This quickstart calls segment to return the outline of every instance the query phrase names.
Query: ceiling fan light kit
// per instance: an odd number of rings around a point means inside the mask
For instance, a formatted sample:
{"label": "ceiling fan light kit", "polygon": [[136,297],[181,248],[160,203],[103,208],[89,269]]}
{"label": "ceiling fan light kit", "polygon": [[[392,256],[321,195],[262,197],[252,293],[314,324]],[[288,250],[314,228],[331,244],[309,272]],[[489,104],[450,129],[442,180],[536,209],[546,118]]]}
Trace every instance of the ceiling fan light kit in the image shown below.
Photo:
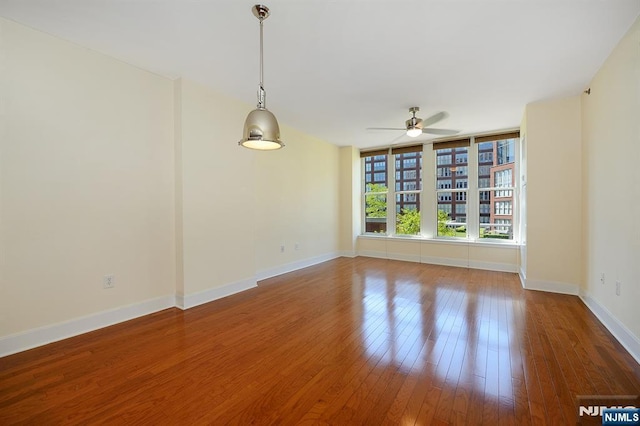
{"label": "ceiling fan light kit", "polygon": [[261,150],[275,150],[284,147],[284,143],[280,139],[280,129],[275,115],[266,109],[266,93],[264,89],[263,74],[263,21],[269,17],[270,12],[267,6],[261,5],[255,5],[252,9],[252,13],[259,20],[260,26],[260,82],[257,95],[258,99],[257,108],[250,112],[246,118],[243,130],[243,138],[237,143],[240,145],[250,149]]}

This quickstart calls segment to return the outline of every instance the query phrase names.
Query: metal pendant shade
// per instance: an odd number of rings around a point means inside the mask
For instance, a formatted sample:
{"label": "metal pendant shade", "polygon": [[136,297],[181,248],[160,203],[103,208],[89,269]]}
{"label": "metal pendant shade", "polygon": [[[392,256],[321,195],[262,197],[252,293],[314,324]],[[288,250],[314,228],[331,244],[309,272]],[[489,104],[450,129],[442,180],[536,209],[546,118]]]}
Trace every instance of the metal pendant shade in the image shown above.
{"label": "metal pendant shade", "polygon": [[252,9],[253,14],[260,20],[260,82],[258,92],[258,101],[257,108],[250,112],[245,121],[243,132],[243,137],[238,144],[250,149],[263,150],[274,150],[282,148],[284,144],[280,139],[280,132],[277,120],[273,113],[266,109],[266,94],[264,89],[263,76],[263,22],[269,15],[269,9],[263,5],[255,5]]}

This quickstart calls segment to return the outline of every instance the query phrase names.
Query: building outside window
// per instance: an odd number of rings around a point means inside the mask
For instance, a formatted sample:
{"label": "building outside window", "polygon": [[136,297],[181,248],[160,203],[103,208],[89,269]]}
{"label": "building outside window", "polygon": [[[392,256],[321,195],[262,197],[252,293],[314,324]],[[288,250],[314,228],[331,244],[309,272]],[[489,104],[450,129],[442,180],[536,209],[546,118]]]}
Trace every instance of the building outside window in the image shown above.
{"label": "building outside window", "polygon": [[[517,192],[516,179],[516,161],[519,138],[519,132],[489,136],[482,136],[408,147],[401,147],[361,153],[363,161],[363,202],[364,232],[403,236],[425,235],[434,238],[457,238],[513,240],[516,215],[515,197]],[[422,180],[426,172],[429,186],[423,189]],[[429,208],[429,213],[423,218],[420,211],[424,208]],[[423,157],[429,160],[423,168]]]}

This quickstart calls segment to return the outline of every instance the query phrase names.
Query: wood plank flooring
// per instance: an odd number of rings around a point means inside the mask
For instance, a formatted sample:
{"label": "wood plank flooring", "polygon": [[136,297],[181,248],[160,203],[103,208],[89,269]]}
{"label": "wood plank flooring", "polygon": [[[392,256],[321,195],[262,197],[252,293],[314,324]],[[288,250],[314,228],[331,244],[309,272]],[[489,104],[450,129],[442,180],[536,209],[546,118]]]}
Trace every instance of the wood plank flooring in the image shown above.
{"label": "wood plank flooring", "polygon": [[552,425],[577,424],[576,395],[640,395],[640,367],[576,297],[522,290],[516,274],[447,267],[359,257],[354,259],[342,258],[260,282],[258,288],[185,311],[171,309],[94,332],[0,359],[0,424],[216,424],[283,424],[378,425],[484,424]]}

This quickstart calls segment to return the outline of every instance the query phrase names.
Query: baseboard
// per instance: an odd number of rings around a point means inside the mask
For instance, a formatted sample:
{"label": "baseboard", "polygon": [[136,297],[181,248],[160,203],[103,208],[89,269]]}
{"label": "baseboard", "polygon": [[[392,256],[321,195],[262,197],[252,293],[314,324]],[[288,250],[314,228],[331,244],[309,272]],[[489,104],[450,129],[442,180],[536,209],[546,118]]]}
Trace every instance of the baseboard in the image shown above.
{"label": "baseboard", "polygon": [[477,269],[504,272],[517,273],[518,269],[517,265],[508,264],[504,263],[480,261],[464,259],[449,258],[393,253],[374,251],[360,251],[358,255],[365,257],[369,257],[396,260],[446,266],[460,267]]}
{"label": "baseboard", "polygon": [[420,255],[414,255],[398,253],[388,253],[387,255],[387,259],[411,262],[420,263],[421,259]]}
{"label": "baseboard", "polygon": [[334,252],[326,254],[293,262],[259,271],[256,275],[258,281],[270,278],[287,273],[328,261],[342,256],[338,252]]}
{"label": "baseboard", "polygon": [[524,288],[528,290],[534,290],[550,292],[563,294],[574,295],[579,295],[579,286],[576,284],[542,281],[535,280],[525,279],[523,285]]}
{"label": "baseboard", "polygon": [[513,264],[494,262],[479,261],[473,260],[469,260],[469,268],[502,272],[517,273],[518,269],[517,265]]}
{"label": "baseboard", "polygon": [[63,322],[34,329],[0,338],[0,357],[9,355],[68,338],[106,327],[175,306],[175,296],[165,296],[134,304],[109,310]]}
{"label": "baseboard", "polygon": [[376,258],[387,259],[387,252],[385,251],[362,250],[361,250],[358,251],[358,256]]}
{"label": "baseboard", "polygon": [[342,257],[353,258],[357,257],[357,255],[355,251],[349,251],[343,250],[338,252],[338,257]]}
{"label": "baseboard", "polygon": [[636,336],[605,307],[587,294],[580,294],[580,297],[583,302],[608,330],[632,356],[640,365],[640,339]]}
{"label": "baseboard", "polygon": [[209,289],[196,293],[185,295],[176,295],[176,307],[184,310],[213,301],[222,298],[247,290],[251,288],[257,287],[257,283],[256,278],[253,277],[235,282],[219,287]]}

